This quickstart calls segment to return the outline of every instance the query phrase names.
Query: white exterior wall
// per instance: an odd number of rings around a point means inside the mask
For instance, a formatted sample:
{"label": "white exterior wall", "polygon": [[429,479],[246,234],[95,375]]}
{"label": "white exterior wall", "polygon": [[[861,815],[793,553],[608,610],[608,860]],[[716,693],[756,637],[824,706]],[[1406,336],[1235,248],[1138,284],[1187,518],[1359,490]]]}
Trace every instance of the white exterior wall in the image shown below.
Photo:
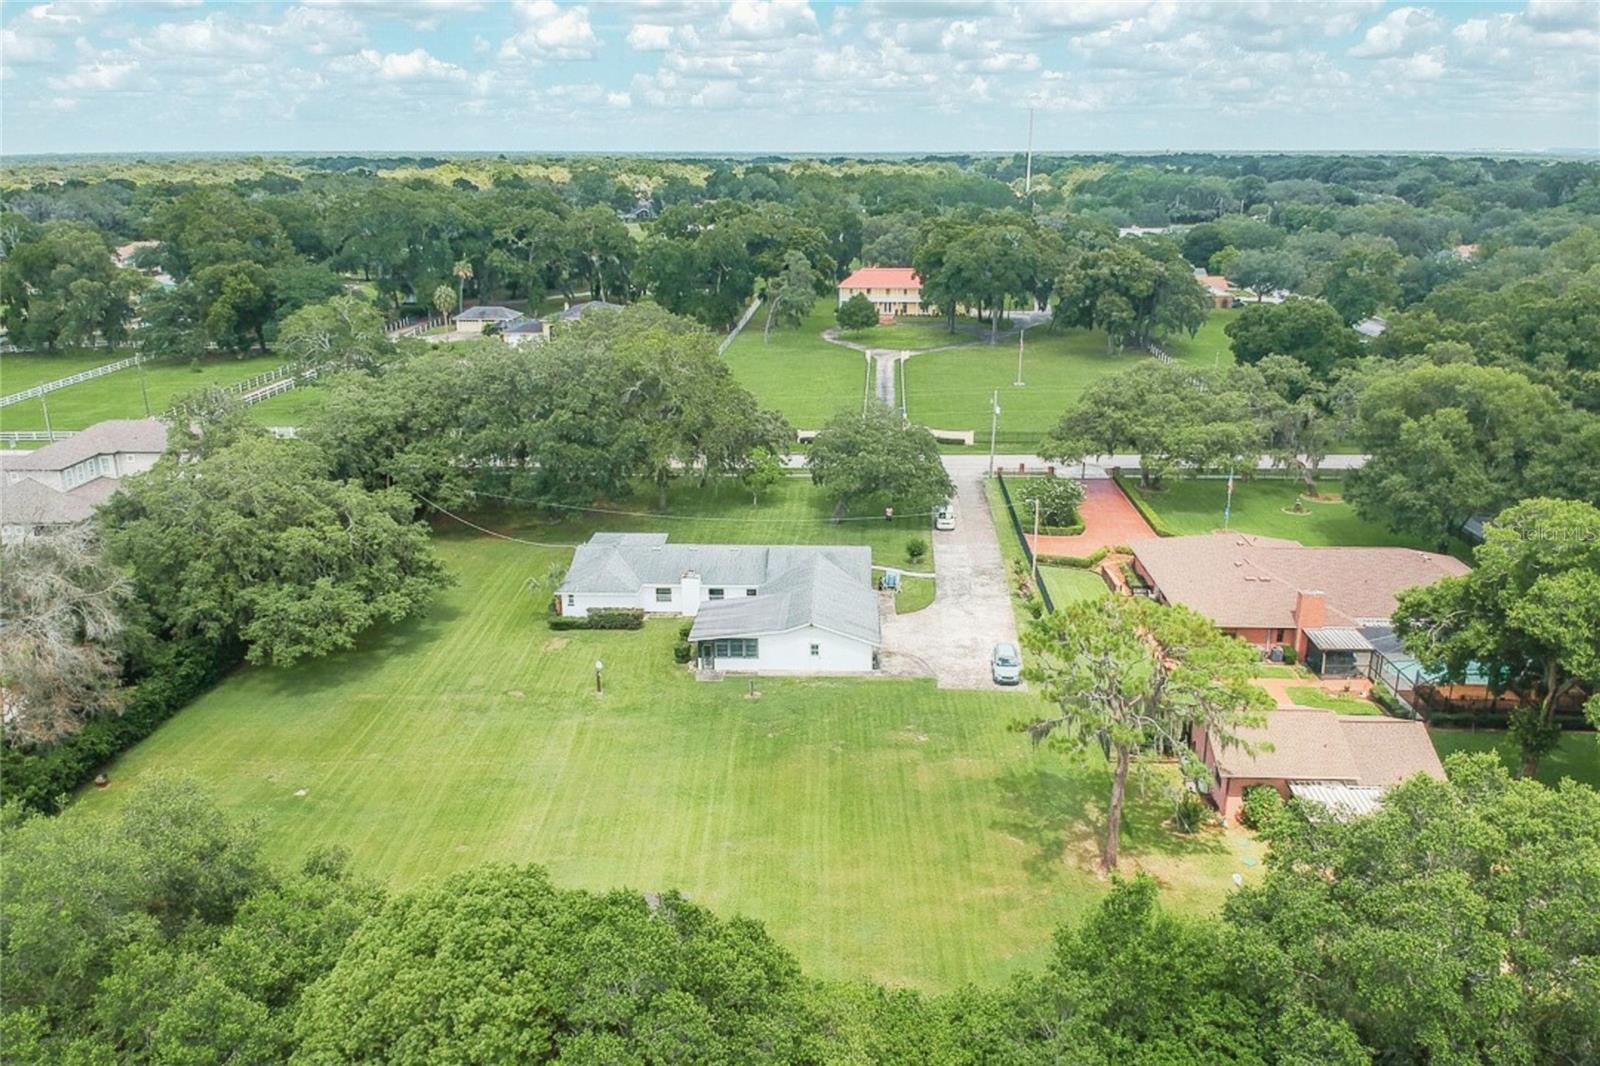
{"label": "white exterior wall", "polygon": [[152,469],[161,456],[161,453],[124,453],[120,452],[115,454],[116,476],[123,478],[133,476],[147,472]]}
{"label": "white exterior wall", "polygon": [[[757,636],[759,656],[755,659],[724,657],[717,658],[714,665],[716,670],[733,673],[752,672],[810,672],[832,674],[872,672],[873,646],[865,642],[809,626],[787,632]],[[819,645],[819,657],[810,656],[811,644]]]}
{"label": "white exterior wall", "polygon": [[635,608],[641,606],[639,594],[587,594],[577,593],[570,596],[572,602],[569,606],[567,594],[561,597],[561,614],[565,616],[586,617],[589,610],[597,608]]}
{"label": "white exterior wall", "polygon": [[453,323],[457,332],[466,333],[482,333],[488,324],[487,320],[479,319],[463,321],[457,318]]}
{"label": "white exterior wall", "polygon": [[[588,609],[617,607],[642,609],[650,614],[674,614],[693,617],[701,605],[711,602],[710,587],[723,589],[725,599],[731,600],[747,596],[754,586],[739,585],[709,586],[702,580],[697,596],[692,603],[681,582],[668,586],[646,585],[641,587],[638,593],[587,594],[581,593],[573,594],[574,604],[568,607],[565,594],[562,598],[562,612],[567,615],[586,616]],[[657,602],[655,594],[656,587],[668,587],[672,589],[672,600],[668,602]]]}

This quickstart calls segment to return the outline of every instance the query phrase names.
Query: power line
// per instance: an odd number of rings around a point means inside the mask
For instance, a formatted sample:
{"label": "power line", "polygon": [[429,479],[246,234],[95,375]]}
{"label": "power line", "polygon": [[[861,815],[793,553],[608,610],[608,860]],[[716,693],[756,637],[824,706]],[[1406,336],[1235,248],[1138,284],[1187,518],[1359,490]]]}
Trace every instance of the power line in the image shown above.
{"label": "power line", "polygon": [[501,533],[477,524],[450,511],[419,494],[415,494],[424,504],[433,508],[440,513],[466,526],[484,534],[503,540],[541,548],[574,549],[581,545],[570,543],[549,543],[532,541]]}

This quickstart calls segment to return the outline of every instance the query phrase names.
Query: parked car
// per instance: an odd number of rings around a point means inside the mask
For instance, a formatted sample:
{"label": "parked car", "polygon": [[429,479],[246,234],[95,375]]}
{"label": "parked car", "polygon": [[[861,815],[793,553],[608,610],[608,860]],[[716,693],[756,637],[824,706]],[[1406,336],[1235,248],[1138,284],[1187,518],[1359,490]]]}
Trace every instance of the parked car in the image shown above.
{"label": "parked car", "polygon": [[1022,668],[1020,653],[1014,644],[1001,642],[995,645],[991,655],[991,675],[994,682],[1001,685],[1012,685],[1019,684],[1022,678]]}
{"label": "parked car", "polygon": [[934,527],[936,531],[953,531],[955,527],[955,513],[952,505],[947,501],[934,512]]}

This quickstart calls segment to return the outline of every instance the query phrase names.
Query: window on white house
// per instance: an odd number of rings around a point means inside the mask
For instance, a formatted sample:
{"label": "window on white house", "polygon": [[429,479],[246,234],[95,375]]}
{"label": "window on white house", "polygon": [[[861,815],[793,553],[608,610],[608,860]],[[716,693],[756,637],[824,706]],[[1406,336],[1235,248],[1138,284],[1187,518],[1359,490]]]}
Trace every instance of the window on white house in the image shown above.
{"label": "window on white house", "polygon": [[724,589],[720,588],[710,588],[708,591],[709,600],[722,600],[724,597]]}
{"label": "window on white house", "polygon": [[714,655],[718,658],[758,658],[758,643],[757,639],[733,638],[731,639],[719,639],[714,642]]}
{"label": "window on white house", "polygon": [[809,647],[810,657],[820,657],[820,644],[816,643],[812,643]]}
{"label": "window on white house", "polygon": [[566,604],[569,608],[575,606],[575,594],[568,594],[566,598]]}
{"label": "window on white house", "polygon": [[672,599],[672,587],[657,587],[655,590],[655,601],[659,603],[670,603]]}
{"label": "window on white house", "polygon": [[748,597],[752,597],[757,595],[757,589],[753,588],[747,588],[744,594]]}

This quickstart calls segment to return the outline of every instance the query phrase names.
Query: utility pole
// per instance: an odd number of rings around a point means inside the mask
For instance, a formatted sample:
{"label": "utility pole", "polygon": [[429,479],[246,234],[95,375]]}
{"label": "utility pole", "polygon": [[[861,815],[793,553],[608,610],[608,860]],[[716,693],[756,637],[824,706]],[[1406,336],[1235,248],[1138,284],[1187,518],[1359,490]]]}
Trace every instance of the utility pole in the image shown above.
{"label": "utility pole", "polygon": [[1023,364],[1024,340],[1026,327],[1019,328],[1019,340],[1018,357],[1016,378],[1014,381],[1014,386],[1020,387],[1024,385],[1023,376]]}
{"label": "utility pole", "polygon": [[54,436],[50,421],[47,398],[45,395],[41,394],[40,398],[48,440],[54,442]]}
{"label": "utility pole", "polygon": [[1034,123],[1034,109],[1030,107],[1029,112],[1028,138],[1027,147],[1025,183],[1025,197],[1031,196],[1031,169]]}
{"label": "utility pole", "polygon": [[143,400],[143,404],[147,418],[151,416],[151,412],[147,390],[142,358],[135,357],[139,359],[135,364],[138,370],[139,380]]}
{"label": "utility pole", "polygon": [[998,402],[998,389],[992,393],[991,408],[991,420],[990,449],[988,470],[990,476],[993,476],[995,467],[995,449],[997,421],[1000,410]]}
{"label": "utility pole", "polygon": [[1040,501],[1036,494],[1033,500],[1034,508],[1034,540],[1030,548],[1030,554],[1032,562],[1032,582],[1035,589],[1039,588],[1038,561],[1038,548],[1040,529]]}

